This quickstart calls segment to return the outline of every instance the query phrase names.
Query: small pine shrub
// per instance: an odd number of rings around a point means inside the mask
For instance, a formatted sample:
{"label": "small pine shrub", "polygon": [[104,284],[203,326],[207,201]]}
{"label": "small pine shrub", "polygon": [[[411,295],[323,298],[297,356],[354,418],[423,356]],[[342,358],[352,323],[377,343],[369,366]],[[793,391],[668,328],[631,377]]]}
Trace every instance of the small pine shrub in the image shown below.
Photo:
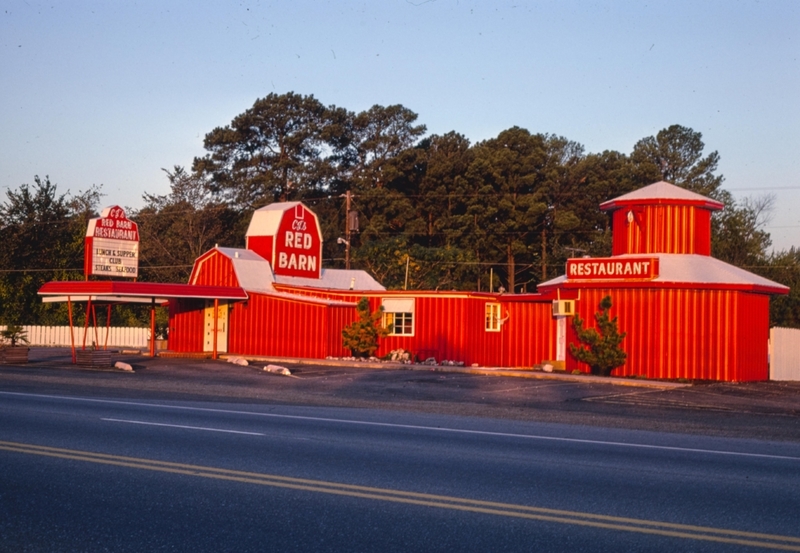
{"label": "small pine shrub", "polygon": [[570,352],[576,359],[589,365],[592,375],[610,376],[611,372],[625,363],[628,354],[619,346],[627,333],[620,333],[618,328],[617,317],[610,318],[609,311],[612,306],[611,296],[605,296],[600,302],[599,311],[594,315],[599,331],[594,328],[584,328],[584,321],[577,314],[573,320],[573,326],[581,345],[577,346],[570,342],[569,346]]}
{"label": "small pine shrub", "polygon": [[370,314],[368,298],[364,297],[359,300],[356,308],[358,315],[358,319],[342,330],[343,346],[351,351],[354,357],[366,358],[372,356],[379,346],[379,339],[388,335],[389,330],[383,327],[381,323],[383,308]]}

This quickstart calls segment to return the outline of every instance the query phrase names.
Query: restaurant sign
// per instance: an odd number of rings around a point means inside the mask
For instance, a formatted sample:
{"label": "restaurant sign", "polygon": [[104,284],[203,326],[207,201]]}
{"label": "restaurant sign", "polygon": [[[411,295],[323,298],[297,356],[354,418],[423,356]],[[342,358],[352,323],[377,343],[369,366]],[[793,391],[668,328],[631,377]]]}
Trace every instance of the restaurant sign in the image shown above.
{"label": "restaurant sign", "polygon": [[123,209],[118,206],[111,206],[104,209],[99,218],[90,219],[85,239],[84,271],[86,276],[95,275],[134,278],[138,277],[139,245],[139,236],[137,224],[127,218]]}
{"label": "restaurant sign", "polygon": [[567,260],[566,273],[569,281],[603,281],[650,280],[655,278],[659,275],[658,258],[630,257],[623,258],[579,258]]}

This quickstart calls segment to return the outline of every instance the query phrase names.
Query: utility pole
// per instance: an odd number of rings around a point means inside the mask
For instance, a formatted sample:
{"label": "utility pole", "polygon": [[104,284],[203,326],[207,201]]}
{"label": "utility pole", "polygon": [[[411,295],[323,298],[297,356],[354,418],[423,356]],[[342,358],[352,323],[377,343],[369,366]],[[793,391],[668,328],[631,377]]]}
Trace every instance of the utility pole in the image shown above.
{"label": "utility pole", "polygon": [[542,250],[541,254],[542,258],[542,281],[547,281],[547,248],[546,233],[546,229],[543,228],[541,234],[541,246]]}
{"label": "utility pole", "polygon": [[346,250],[345,255],[346,269],[350,271],[350,241],[351,237],[350,220],[351,196],[351,192],[348,190],[345,195],[346,201]]}
{"label": "utility pole", "polygon": [[351,209],[351,201],[355,196],[348,190],[345,194],[341,195],[346,199],[346,218],[345,239],[340,239],[340,243],[344,241],[346,249],[345,254],[346,269],[350,270],[350,259],[351,237],[353,232],[359,232],[358,213]]}

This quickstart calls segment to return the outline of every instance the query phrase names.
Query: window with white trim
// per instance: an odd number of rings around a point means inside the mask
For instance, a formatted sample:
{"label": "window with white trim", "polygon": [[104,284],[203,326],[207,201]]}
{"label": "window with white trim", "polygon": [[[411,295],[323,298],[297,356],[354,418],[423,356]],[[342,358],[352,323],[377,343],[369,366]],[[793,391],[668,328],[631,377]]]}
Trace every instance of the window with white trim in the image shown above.
{"label": "window with white trim", "polygon": [[389,335],[396,336],[414,336],[414,320],[415,302],[414,298],[386,298],[382,300],[383,314],[383,327],[389,329]]}
{"label": "window with white trim", "polygon": [[498,332],[501,330],[500,313],[501,304],[497,303],[485,303],[485,330],[488,332]]}

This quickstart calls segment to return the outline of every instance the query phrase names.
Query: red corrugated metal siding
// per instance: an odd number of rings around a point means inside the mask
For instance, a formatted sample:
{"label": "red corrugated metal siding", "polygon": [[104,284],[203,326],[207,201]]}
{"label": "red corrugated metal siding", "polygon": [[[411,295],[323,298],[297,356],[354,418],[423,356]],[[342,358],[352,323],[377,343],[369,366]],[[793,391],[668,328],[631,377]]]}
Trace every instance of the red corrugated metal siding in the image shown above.
{"label": "red corrugated metal siding", "polygon": [[502,310],[503,316],[508,316],[507,322],[503,325],[501,333],[503,340],[502,349],[504,356],[501,366],[529,368],[546,360],[554,360],[556,356],[557,323],[552,314],[552,302],[515,302],[502,304]]}
{"label": "red corrugated metal siding", "polygon": [[769,328],[769,297],[764,295],[747,293],[740,293],[739,310],[739,330],[739,349],[737,357],[740,381],[765,380],[769,379],[768,352]]}
{"label": "red corrugated metal siding", "polygon": [[695,225],[694,229],[695,239],[695,254],[711,256],[711,221],[712,211],[698,208],[695,212]]}
{"label": "red corrugated metal siding", "polygon": [[234,304],[229,316],[228,352],[246,355],[267,355],[312,358],[325,358],[328,354],[328,320],[327,306],[310,304],[252,293],[248,302]]}
{"label": "red corrugated metal siding", "polygon": [[335,357],[351,356],[351,352],[343,347],[343,343],[342,330],[348,325],[358,318],[355,308],[342,306],[332,306],[328,308],[328,332],[327,339],[328,355]]}
{"label": "red corrugated metal siding", "polygon": [[250,237],[246,237],[246,247],[262,257],[271,263],[273,262],[272,254],[273,254],[273,236],[252,236]]}
{"label": "red corrugated metal siding", "polygon": [[195,268],[195,273],[191,276],[195,279],[190,284],[201,285],[230,286],[240,286],[237,279],[230,259],[216,251],[212,251],[208,256],[203,259],[199,260]]}
{"label": "red corrugated metal siding", "polygon": [[[551,302],[501,302],[501,315],[510,317],[499,332],[487,332],[485,328],[485,312],[486,298],[441,296],[417,296],[415,304],[415,333],[413,337],[392,336],[383,339],[378,354],[384,355],[395,349],[402,348],[422,358],[435,357],[438,361],[447,360],[462,361],[468,365],[475,363],[485,366],[531,367],[543,360],[555,358],[556,324],[551,315]],[[380,304],[380,297],[372,297],[371,309],[377,309]]]}
{"label": "red corrugated metal siding", "polygon": [[[439,361],[452,360],[491,366],[532,366],[555,356],[555,322],[550,315],[550,302],[505,302],[503,310],[510,318],[500,332],[486,332],[485,327],[485,304],[494,298],[470,297],[465,295],[396,293],[392,292],[368,293],[372,311],[378,309],[384,296],[415,297],[415,336],[391,336],[382,340],[377,355],[385,355],[395,349],[402,348],[423,358],[434,357]],[[229,317],[228,352],[248,355],[266,355],[308,357],[344,356],[351,354],[342,347],[341,330],[356,318],[355,308],[340,306],[319,306],[251,293],[249,302],[233,304]],[[214,251],[198,264],[195,284],[238,285],[230,259]],[[291,292],[301,295],[355,303],[366,294],[352,291],[329,291],[292,288]],[[202,348],[202,306],[199,307],[199,324],[196,328],[198,347]]]}
{"label": "red corrugated metal siding", "polygon": [[[483,302],[479,305],[468,305],[467,298],[428,296],[415,297],[414,336],[390,336],[383,339],[378,354],[384,355],[395,349],[402,348],[424,358],[435,357],[437,361],[446,360],[463,361],[470,365],[479,354],[475,354],[473,348],[480,349],[478,329],[483,333]],[[378,309],[381,301],[381,296],[370,298],[371,310]]]}
{"label": "red corrugated metal siding", "polygon": [[627,222],[625,210],[618,210],[613,212],[612,217],[612,255],[621,255],[631,253],[632,248],[631,245],[632,238],[631,234],[634,230],[630,228],[631,225]]}
{"label": "red corrugated metal siding", "polygon": [[[556,321],[551,317],[551,301],[502,301],[502,315],[508,314],[509,319],[500,332],[486,332],[485,327],[485,304],[499,302],[503,298],[423,293],[419,295],[394,291],[366,293],[372,312],[379,308],[383,297],[415,297],[415,336],[390,336],[383,339],[376,354],[382,356],[401,348],[421,358],[434,357],[438,361],[447,360],[462,361],[466,364],[476,363],[486,366],[508,366],[529,367],[555,357]],[[342,301],[356,302],[366,294],[334,291],[311,291],[292,288],[292,292]],[[329,337],[329,351],[336,352],[341,329]],[[350,307],[350,314],[341,319],[340,329],[355,319],[355,310]]]}
{"label": "red corrugated metal siding", "polygon": [[[366,296],[371,299],[377,295],[373,292],[355,293],[348,291],[344,292],[340,291],[328,290],[306,289],[298,287],[281,287],[279,284],[276,289],[294,294],[310,297],[320,298],[340,302],[350,302],[356,304],[361,298]],[[384,293],[384,295],[390,295],[390,293]]]}
{"label": "red corrugated metal siding", "polygon": [[629,223],[627,219],[628,209],[617,209],[613,215],[614,236],[613,240],[612,255],[633,254],[666,253],[710,255],[710,211],[695,206],[679,205],[652,205],[650,206],[638,206],[633,210],[636,214],[635,221]]}
{"label": "red corrugated metal siding", "polygon": [[169,323],[168,346],[170,350],[181,352],[198,352],[203,351],[204,331],[204,300],[171,300],[169,304]]}
{"label": "red corrugated metal siding", "polygon": [[[583,289],[576,307],[581,317],[594,327],[594,315],[602,298],[610,294],[614,305],[611,311],[612,316],[617,316],[620,330],[628,333],[622,345],[628,355],[627,363],[613,373],[618,376],[643,375],[649,378],[676,378],[738,381],[766,379],[766,359],[768,326],[768,297],[730,290],[662,289]],[[589,369],[568,356],[568,368]],[[568,342],[578,343],[570,326]]]}
{"label": "red corrugated metal siding", "polygon": [[[497,300],[490,298],[442,294],[420,294],[389,292],[367,293],[372,311],[378,309],[384,296],[415,297],[415,336],[391,336],[383,339],[376,354],[382,356],[400,347],[422,358],[435,357],[438,361],[452,360],[491,366],[508,366],[529,367],[555,357],[556,328],[549,301],[510,301],[501,303],[503,316],[508,315],[509,319],[500,332],[486,332],[485,327],[485,303]],[[292,351],[288,355],[307,357],[343,356],[351,354],[342,347],[341,330],[356,318],[355,308],[342,306],[328,306],[323,327],[319,316],[311,314],[302,302],[284,302],[298,307],[285,313],[281,308],[277,311],[282,327],[278,328],[271,319],[276,307],[263,308],[265,300],[254,294],[246,307],[236,307],[232,310],[228,351],[245,354],[279,355],[278,351]],[[292,293],[356,303],[365,293],[293,289]],[[304,330],[284,335],[282,328],[294,325]],[[240,321],[238,313],[254,310],[259,313]],[[208,266],[208,271],[225,275],[225,267]],[[308,342],[303,344],[291,341],[301,335]],[[270,343],[265,336],[266,328],[275,339]],[[309,317],[313,323],[306,323],[303,317]]]}
{"label": "red corrugated metal siding", "polygon": [[[470,350],[473,354],[464,362],[469,365],[476,363],[485,367],[504,367],[504,361],[507,356],[503,350],[503,329],[499,332],[486,332],[486,303],[499,303],[495,301],[489,301],[484,298],[469,298],[469,302],[471,317],[463,323],[466,327]],[[505,313],[501,303],[500,314],[503,318]]]}

